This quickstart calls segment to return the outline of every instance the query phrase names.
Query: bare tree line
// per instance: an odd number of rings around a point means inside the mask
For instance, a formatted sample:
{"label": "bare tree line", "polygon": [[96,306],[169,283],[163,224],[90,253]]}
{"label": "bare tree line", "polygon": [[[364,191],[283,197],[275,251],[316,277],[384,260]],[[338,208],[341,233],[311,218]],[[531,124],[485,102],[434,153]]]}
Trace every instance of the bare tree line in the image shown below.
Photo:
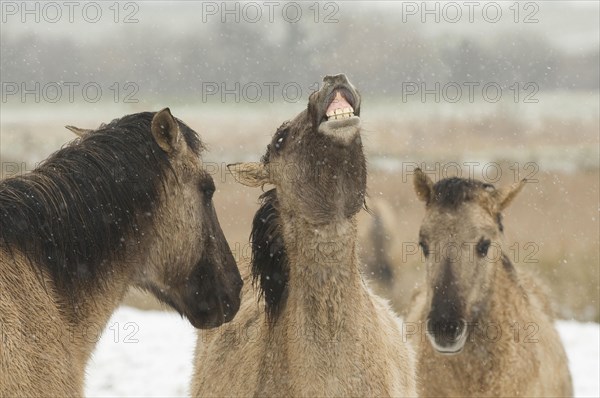
{"label": "bare tree line", "polygon": [[485,84],[491,81],[507,88],[516,82],[534,82],[541,90],[584,90],[597,91],[600,85],[598,70],[599,52],[598,48],[583,53],[567,52],[539,34],[505,33],[484,39],[474,34],[442,38],[425,34],[424,30],[395,20],[395,16],[379,12],[367,12],[330,24],[316,24],[310,20],[278,24],[209,22],[173,35],[156,35],[151,24],[140,24],[134,28],[134,34],[108,35],[105,41],[83,42],[76,34],[68,36],[49,36],[34,32],[19,35],[3,32],[1,55],[2,82],[42,82],[96,82],[107,86],[117,82],[135,82],[144,98],[166,98],[185,101],[202,98],[207,83],[225,84],[226,88],[233,89],[236,82],[240,84],[256,83],[264,87],[264,82],[282,85],[293,81],[305,89],[318,82],[317,76],[342,71],[361,83],[364,93],[384,97],[399,97],[405,82],[424,84],[426,88],[433,88],[436,83],[465,82]]}

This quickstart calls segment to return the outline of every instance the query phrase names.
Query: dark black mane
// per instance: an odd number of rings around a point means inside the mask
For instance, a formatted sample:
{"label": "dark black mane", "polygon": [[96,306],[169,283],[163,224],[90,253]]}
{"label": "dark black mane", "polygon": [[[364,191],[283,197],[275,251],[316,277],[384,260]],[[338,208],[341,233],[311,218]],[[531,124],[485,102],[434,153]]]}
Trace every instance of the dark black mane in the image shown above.
{"label": "dark black mane", "polygon": [[277,207],[277,191],[273,189],[266,192],[260,197],[261,205],[254,217],[250,239],[252,247],[252,274],[254,283],[259,282],[260,295],[264,297],[266,314],[269,319],[274,319],[285,301],[289,274],[289,263],[285,249],[279,211]]}
{"label": "dark black mane", "polygon": [[[471,179],[464,179],[456,177],[442,179],[433,186],[433,196],[432,203],[443,208],[456,209],[460,204],[470,202],[475,200],[479,192],[483,190],[492,191],[495,189],[494,185]],[[502,213],[496,213],[496,222],[500,232],[503,232]]]}
{"label": "dark black mane", "polygon": [[[111,261],[120,258],[126,245],[135,244],[144,229],[152,226],[153,211],[157,208],[166,175],[172,169],[167,155],[156,143],[151,134],[150,127],[154,113],[146,112],[121,117],[70,143],[52,155],[29,174],[0,181],[0,244],[12,253],[16,250],[24,254],[32,264],[46,267],[58,287],[64,289],[71,295],[79,288],[84,289],[110,271],[107,266]],[[199,155],[202,145],[197,134],[183,123],[179,122],[181,130],[189,147]]]}
{"label": "dark black mane", "polygon": [[440,181],[434,184],[433,191],[432,203],[438,206],[452,209],[456,209],[460,204],[472,201],[476,199],[478,192],[485,190],[494,189],[494,186],[483,182],[471,179],[465,179],[456,177],[441,179]]}

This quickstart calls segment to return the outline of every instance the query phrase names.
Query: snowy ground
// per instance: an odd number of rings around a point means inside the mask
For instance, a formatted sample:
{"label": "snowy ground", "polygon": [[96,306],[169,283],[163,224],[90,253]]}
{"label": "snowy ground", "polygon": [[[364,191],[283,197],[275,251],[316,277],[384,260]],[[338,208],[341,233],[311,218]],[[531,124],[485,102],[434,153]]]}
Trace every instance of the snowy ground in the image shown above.
{"label": "snowy ground", "polygon": [[[92,397],[119,397],[186,396],[192,369],[192,361],[196,336],[195,331],[187,322],[173,313],[137,310],[123,306],[113,316],[99,343],[88,370],[86,395]],[[599,365],[600,359],[600,324],[585,324],[569,321],[558,321],[557,326],[566,347],[574,380],[576,396],[600,397]]]}

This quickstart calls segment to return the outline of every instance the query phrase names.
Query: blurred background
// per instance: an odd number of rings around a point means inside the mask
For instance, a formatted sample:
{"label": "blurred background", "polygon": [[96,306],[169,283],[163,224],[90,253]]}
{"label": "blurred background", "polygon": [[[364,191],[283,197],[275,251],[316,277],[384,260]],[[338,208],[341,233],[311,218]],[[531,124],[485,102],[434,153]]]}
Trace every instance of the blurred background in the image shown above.
{"label": "blurred background", "polygon": [[[324,75],[344,72],[362,93],[363,136],[369,163],[369,204],[376,215],[361,214],[360,229],[363,261],[379,292],[390,298],[401,313],[423,274],[421,257],[413,251],[424,210],[412,191],[411,171],[417,166],[430,170],[433,180],[454,175],[470,176],[501,186],[525,177],[533,180],[505,213],[505,235],[514,262],[539,274],[549,285],[560,318],[599,322],[599,296],[599,2],[587,1],[519,2],[217,2],[148,1],[138,2],[18,2],[2,1],[0,145],[3,178],[32,170],[36,164],[73,138],[63,125],[92,128],[128,113],[170,107],[173,114],[198,131],[211,150],[203,157],[218,186],[215,202],[222,227],[238,260],[249,258],[248,234],[260,191],[237,185],[223,166],[229,162],[258,160],[278,125],[305,109],[309,93],[318,88]],[[155,308],[156,302],[134,293],[127,302],[138,307]]]}

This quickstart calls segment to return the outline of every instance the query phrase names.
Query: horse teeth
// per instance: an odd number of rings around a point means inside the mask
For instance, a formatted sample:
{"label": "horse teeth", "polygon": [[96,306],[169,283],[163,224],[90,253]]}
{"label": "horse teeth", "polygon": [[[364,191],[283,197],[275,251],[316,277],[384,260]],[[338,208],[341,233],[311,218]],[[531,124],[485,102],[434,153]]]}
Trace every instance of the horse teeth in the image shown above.
{"label": "horse teeth", "polygon": [[350,118],[355,115],[354,114],[352,108],[344,108],[346,109],[342,109],[338,110],[340,111],[339,113],[337,109],[335,112],[327,114],[326,117],[327,115],[328,120],[337,120],[341,119]]}
{"label": "horse teeth", "polygon": [[338,108],[334,110],[327,113],[326,114],[327,120],[336,120],[348,118],[354,116],[354,109],[351,107],[346,107],[344,108]]}

